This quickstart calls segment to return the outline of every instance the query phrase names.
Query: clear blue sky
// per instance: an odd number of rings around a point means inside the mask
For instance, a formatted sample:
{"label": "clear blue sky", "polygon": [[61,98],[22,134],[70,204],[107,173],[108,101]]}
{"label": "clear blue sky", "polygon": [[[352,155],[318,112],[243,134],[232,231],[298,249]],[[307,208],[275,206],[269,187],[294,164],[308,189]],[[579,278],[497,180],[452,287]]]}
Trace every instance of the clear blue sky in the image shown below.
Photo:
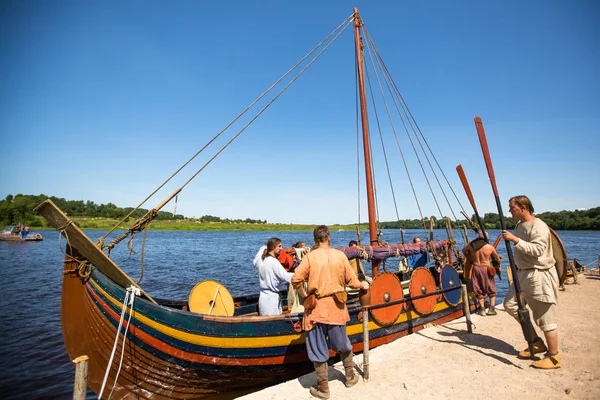
{"label": "clear blue sky", "polygon": [[[169,2],[147,1],[7,1],[0,2],[0,135],[3,165],[0,181],[0,199],[9,194],[40,194],[134,207],[274,81],[353,12],[356,5],[387,66],[465,208],[472,213],[454,169],[463,164],[481,213],[497,212],[473,122],[474,115],[483,117],[504,211],[510,195],[529,194],[538,212],[600,206],[600,4],[596,1],[277,1]],[[273,106],[180,194],[177,211],[189,217],[209,214],[225,218],[252,218],[285,223],[351,223],[357,220],[357,182],[355,136],[353,41],[350,29]],[[420,217],[399,163],[391,166],[400,218]],[[439,215],[423,183],[415,160],[409,161],[424,215]],[[203,164],[199,160],[144,207],[153,208]],[[381,185],[380,219],[396,219],[387,185]],[[388,183],[375,146],[377,183]],[[390,145],[388,157],[397,158],[398,149]],[[366,220],[363,190],[361,221]],[[450,214],[442,198],[443,214]]]}

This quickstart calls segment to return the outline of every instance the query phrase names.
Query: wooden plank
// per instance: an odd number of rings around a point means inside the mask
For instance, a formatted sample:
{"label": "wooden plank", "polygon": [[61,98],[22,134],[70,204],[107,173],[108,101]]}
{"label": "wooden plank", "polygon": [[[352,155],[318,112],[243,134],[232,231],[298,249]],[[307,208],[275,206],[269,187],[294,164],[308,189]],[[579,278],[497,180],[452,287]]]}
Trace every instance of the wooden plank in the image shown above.
{"label": "wooden plank", "polygon": [[88,236],[73,223],[67,223],[71,220],[49,199],[37,206],[34,210],[44,217],[48,222],[58,230],[68,224],[63,234],[68,240],[70,244],[74,247],[88,260],[105,275],[113,281],[124,288],[126,288],[132,285],[140,289],[143,295],[149,300],[156,303],[151,296],[146,293],[99,248],[91,240]]}

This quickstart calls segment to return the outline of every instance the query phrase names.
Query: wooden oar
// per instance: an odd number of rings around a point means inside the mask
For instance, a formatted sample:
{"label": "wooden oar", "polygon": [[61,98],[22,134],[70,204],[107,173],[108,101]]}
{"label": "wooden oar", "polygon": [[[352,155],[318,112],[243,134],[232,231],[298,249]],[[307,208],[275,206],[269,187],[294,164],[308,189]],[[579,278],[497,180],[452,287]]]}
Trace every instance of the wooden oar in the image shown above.
{"label": "wooden oar", "polygon": [[[533,360],[534,356],[533,345],[538,338],[534,328],[531,322],[529,311],[526,307],[524,300],[521,296],[521,290],[511,245],[509,241],[505,240],[510,266],[514,278],[513,282],[516,294],[518,305],[518,318],[521,325],[524,336],[528,343],[530,355]],[[497,206],[502,231],[506,229],[501,205],[499,197],[494,173],[486,137],[481,118],[477,116],[474,119],[484,158]]]}
{"label": "wooden oar", "polygon": [[[488,238],[480,218],[474,198],[472,193],[467,179],[463,169],[460,163],[456,168],[457,171],[462,184],[464,188],[468,198],[472,206],[479,224],[480,226],[481,234],[484,240],[489,243]],[[502,279],[501,274],[501,270],[499,266],[493,265],[499,278]]]}
{"label": "wooden oar", "polygon": [[466,194],[473,209],[475,213],[476,218],[483,237],[487,241],[487,235],[485,234],[485,230],[477,209],[470,187],[463,169],[460,163],[456,168],[458,174]]}
{"label": "wooden oar", "polygon": [[502,237],[502,236],[500,233],[493,243],[494,248],[496,248],[496,250],[499,245],[501,241]]}

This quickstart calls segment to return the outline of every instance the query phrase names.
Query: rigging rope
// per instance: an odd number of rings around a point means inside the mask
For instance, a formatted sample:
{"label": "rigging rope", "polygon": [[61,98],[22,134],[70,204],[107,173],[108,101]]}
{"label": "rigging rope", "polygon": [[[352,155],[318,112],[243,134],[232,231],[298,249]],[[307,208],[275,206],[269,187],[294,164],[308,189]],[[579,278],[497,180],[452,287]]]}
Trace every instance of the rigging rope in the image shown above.
{"label": "rigging rope", "polygon": [[[424,167],[421,161],[421,157],[419,157],[419,154],[415,146],[407,128],[406,133],[415,154],[415,156],[420,167],[424,177],[432,197],[441,216],[443,219],[443,214],[438,203],[434,192]],[[369,36],[367,36],[367,41],[372,47],[373,43],[369,41]],[[404,119],[398,109],[398,114],[403,121]],[[368,34],[366,27],[364,31]]]}
{"label": "rigging rope", "polygon": [[[111,233],[115,230],[133,214],[137,210],[144,204],[171,180],[175,176],[211,144],[219,137],[251,108],[276,86],[312,54],[324,43],[339,30],[342,29],[323,50],[286,86],[284,90],[302,74],[339,36],[354,20],[354,14],[348,17],[324,39],[291,68],[280,78],[239,114],[216,135],[179,168],[156,189],[137,206],[120,221],[110,230],[98,240],[98,244],[102,249],[104,240]],[[204,168],[209,163],[232,141],[270,105],[283,91],[282,91],[247,125],[222,149],[201,168],[197,173],[193,175],[191,179],[182,186],[180,190],[198,175]]]}
{"label": "rigging rope", "polygon": [[[366,28],[365,29],[366,35],[372,46],[377,57],[376,57],[386,78],[386,83],[390,92],[392,92],[387,81],[390,81],[401,103],[403,109],[413,132],[418,141],[421,148],[426,158],[440,189],[453,216],[456,222],[458,219],[435,172],[435,171],[419,138],[420,135],[446,182],[453,194],[461,209],[464,211],[462,204],[458,198],[452,186],[448,180],[429,144],[418,125],[413,115],[394,81],[381,56],[373,42]],[[407,129],[406,125],[403,119],[403,123],[406,129]]]}
{"label": "rigging rope", "polygon": [[356,228],[358,240],[358,244],[361,245],[360,238],[361,205],[360,198],[360,182],[361,184],[360,175],[360,139],[359,116],[359,87],[358,64],[358,55],[356,51],[356,47],[354,47],[355,57],[355,103],[356,125],[356,142],[357,164],[357,190],[358,216],[358,220]]}
{"label": "rigging rope", "polygon": [[[373,93],[370,80],[370,76],[367,72],[367,77],[369,86],[369,89],[376,119],[380,139],[386,167],[387,173],[392,195],[394,205],[399,228],[402,231],[395,193],[388,161],[387,154],[384,143],[381,127]],[[382,98],[386,108],[390,122],[392,122],[391,116],[385,99],[377,71],[374,65],[370,47],[367,46],[367,50],[369,55],[375,76],[382,94]],[[394,128],[393,123],[392,124],[392,128]],[[367,71],[369,70],[365,68],[366,72]]]}

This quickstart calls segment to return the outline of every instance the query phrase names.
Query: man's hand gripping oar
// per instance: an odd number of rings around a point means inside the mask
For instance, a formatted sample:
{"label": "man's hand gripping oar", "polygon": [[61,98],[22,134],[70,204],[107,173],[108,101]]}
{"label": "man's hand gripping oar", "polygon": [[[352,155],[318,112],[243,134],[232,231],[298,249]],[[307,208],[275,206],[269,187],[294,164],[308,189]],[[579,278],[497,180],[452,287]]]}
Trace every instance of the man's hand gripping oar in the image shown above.
{"label": "man's hand gripping oar", "polygon": [[[466,194],[473,209],[480,229],[482,238],[484,239],[486,243],[489,243],[488,237],[478,212],[476,204],[467,179],[461,164],[459,164],[456,168],[458,174]],[[501,273],[500,264],[496,262],[496,260],[492,257],[492,264],[496,271],[498,275],[499,279],[501,279]]]}
{"label": "man's hand gripping oar", "polygon": [[[538,337],[532,324],[529,312],[521,295],[521,290],[513,255],[512,248],[509,241],[505,240],[505,243],[513,277],[513,283],[515,290],[518,303],[518,316],[522,329],[525,338],[528,343],[531,359],[534,354],[533,345]],[[486,137],[481,118],[476,116],[474,119],[483,154],[484,159],[497,205],[500,222],[502,230],[506,230],[502,208],[499,198],[495,177]]]}

